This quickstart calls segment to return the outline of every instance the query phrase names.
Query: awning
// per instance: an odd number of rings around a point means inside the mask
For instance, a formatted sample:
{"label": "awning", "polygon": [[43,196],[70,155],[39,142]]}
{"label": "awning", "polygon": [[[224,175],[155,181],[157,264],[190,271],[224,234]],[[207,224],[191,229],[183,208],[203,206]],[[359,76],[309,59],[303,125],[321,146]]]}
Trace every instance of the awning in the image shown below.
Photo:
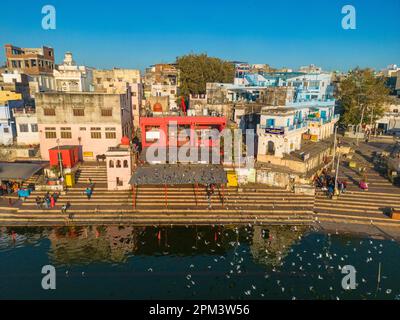
{"label": "awning", "polygon": [[44,167],[40,164],[28,163],[0,163],[0,180],[6,180],[23,181],[28,179],[38,171]]}
{"label": "awning", "polygon": [[129,182],[132,185],[169,185],[192,184],[198,183],[201,184],[223,184],[227,183],[227,177],[222,165],[180,164],[158,164],[154,165],[146,165],[137,167]]}

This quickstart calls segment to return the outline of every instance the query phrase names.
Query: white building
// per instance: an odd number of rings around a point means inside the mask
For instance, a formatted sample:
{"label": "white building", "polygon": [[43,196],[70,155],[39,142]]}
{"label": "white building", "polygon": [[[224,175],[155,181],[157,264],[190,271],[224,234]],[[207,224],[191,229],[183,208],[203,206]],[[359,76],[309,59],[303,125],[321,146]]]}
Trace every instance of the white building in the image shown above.
{"label": "white building", "polygon": [[315,142],[321,140],[331,137],[334,131],[334,127],[340,117],[334,114],[334,106],[304,106],[290,107],[286,106],[274,107],[264,107],[261,112],[260,123],[257,128],[258,140],[258,159],[266,159],[270,156],[281,158],[285,155],[297,150],[300,150],[302,145],[303,134],[307,134],[307,138]]}
{"label": "white building", "polygon": [[260,120],[260,124],[257,129],[258,139],[258,155],[267,155],[282,158],[284,155],[301,148],[301,144],[302,134],[307,131],[307,123],[305,120],[308,115],[308,108],[298,108],[279,106],[281,107],[264,107],[261,112]]}
{"label": "white building", "polygon": [[400,98],[397,98],[393,97],[392,101],[386,107],[386,111],[383,117],[382,118],[377,120],[376,123],[376,128],[384,133],[386,133],[391,130],[396,129],[400,129]]}
{"label": "white building", "polygon": [[13,114],[12,109],[23,106],[23,100],[10,100],[1,105],[0,106],[0,144],[6,145],[10,145],[14,143],[14,140],[16,136],[15,120]]}
{"label": "white building", "polygon": [[84,92],[93,91],[92,85],[93,77],[93,73],[92,69],[85,66],[78,66],[73,59],[72,53],[67,52],[64,59],[63,64],[59,65],[58,68],[53,71],[54,73],[55,86],[57,91],[72,92]]}
{"label": "white building", "polygon": [[284,85],[297,88],[295,100],[298,102],[311,101],[324,101],[328,100],[333,99],[334,88],[331,83],[332,79],[332,73],[309,73],[290,78],[289,77]]}
{"label": "white building", "polygon": [[13,109],[13,113],[15,121],[17,138],[17,145],[39,145],[40,142],[38,128],[36,113],[34,109],[30,108],[17,108]]}

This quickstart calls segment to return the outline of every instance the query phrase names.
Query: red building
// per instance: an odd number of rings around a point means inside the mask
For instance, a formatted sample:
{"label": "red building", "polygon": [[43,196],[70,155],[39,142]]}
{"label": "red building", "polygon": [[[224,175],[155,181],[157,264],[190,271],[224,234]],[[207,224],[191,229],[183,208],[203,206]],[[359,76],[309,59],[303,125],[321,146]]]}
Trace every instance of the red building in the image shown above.
{"label": "red building", "polygon": [[59,166],[60,162],[60,160],[58,155],[59,153],[62,160],[62,163],[64,168],[71,168],[75,166],[75,164],[79,162],[79,146],[71,145],[69,146],[68,145],[64,146],[56,147],[49,149],[49,153],[50,165],[53,166]]}
{"label": "red building", "polygon": [[[226,117],[195,116],[172,116],[170,117],[141,117],[140,120],[142,146],[144,148],[148,147],[157,142],[158,142],[160,147],[168,147],[172,141],[176,141],[175,143],[179,146],[188,143],[190,140],[190,146],[203,147],[214,146],[218,141],[214,140],[209,133],[213,130],[217,129],[220,133],[226,126]],[[190,132],[190,134],[183,138],[182,130],[186,130],[186,133]],[[161,132],[165,135],[166,139],[161,139]],[[172,129],[176,125],[176,132]],[[173,138],[174,132],[178,135]],[[197,133],[197,139],[194,137]]]}

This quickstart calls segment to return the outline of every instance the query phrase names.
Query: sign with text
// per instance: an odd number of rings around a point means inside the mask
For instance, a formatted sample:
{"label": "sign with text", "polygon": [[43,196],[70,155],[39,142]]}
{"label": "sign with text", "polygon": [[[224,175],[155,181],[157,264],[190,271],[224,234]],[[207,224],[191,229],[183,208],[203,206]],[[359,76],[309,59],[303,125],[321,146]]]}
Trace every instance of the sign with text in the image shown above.
{"label": "sign with text", "polygon": [[265,128],[265,133],[269,134],[273,134],[282,135],[284,134],[284,129],[282,128]]}

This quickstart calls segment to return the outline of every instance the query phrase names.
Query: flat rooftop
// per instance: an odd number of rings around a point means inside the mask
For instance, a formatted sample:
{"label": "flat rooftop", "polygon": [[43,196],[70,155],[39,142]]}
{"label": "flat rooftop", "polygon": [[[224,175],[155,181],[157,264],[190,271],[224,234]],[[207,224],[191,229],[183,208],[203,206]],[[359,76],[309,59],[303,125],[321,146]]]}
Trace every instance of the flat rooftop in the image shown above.
{"label": "flat rooftop", "polygon": [[223,184],[227,183],[227,178],[226,173],[222,165],[184,164],[159,164],[157,165],[145,165],[137,167],[129,182],[132,185],[171,185],[194,184],[198,183],[201,184]]}

